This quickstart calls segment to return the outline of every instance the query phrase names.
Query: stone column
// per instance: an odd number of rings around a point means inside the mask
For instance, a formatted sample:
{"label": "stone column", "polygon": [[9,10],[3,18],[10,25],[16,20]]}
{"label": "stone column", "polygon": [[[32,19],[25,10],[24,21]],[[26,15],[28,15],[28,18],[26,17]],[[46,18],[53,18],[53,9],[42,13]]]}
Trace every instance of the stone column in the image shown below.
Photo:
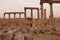
{"label": "stone column", "polygon": [[48,3],[50,4],[50,24],[52,27],[54,19],[53,18],[53,10],[52,3]]}
{"label": "stone column", "polygon": [[21,22],[21,14],[19,12],[19,25]]}
{"label": "stone column", "polygon": [[46,9],[44,9],[44,21],[46,21]]}
{"label": "stone column", "polygon": [[38,17],[38,23],[40,23],[40,18],[39,9],[37,9]]}
{"label": "stone column", "polygon": [[44,23],[44,27],[46,24],[46,9],[44,9],[43,19]]}
{"label": "stone column", "polygon": [[14,12],[14,26],[16,21],[15,16],[16,14]]}
{"label": "stone column", "polygon": [[25,14],[24,12],[25,18],[25,24],[27,22],[26,13],[26,9],[24,9]]}
{"label": "stone column", "polygon": [[10,12],[9,14],[9,23],[10,21]]}
{"label": "stone column", "polygon": [[41,7],[41,24],[43,24],[43,3],[40,3]]}
{"label": "stone column", "polygon": [[15,20],[15,13],[13,14],[14,16],[14,22]]}
{"label": "stone column", "polygon": [[4,22],[5,20],[5,13],[4,15]]}
{"label": "stone column", "polygon": [[31,14],[32,22],[33,24],[33,9],[31,9]]}

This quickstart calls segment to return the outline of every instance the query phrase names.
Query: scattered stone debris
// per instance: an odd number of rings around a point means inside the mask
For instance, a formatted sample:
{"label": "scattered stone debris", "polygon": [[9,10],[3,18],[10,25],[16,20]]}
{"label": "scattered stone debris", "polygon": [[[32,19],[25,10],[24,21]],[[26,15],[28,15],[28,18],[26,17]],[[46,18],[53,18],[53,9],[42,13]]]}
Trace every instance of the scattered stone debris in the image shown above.
{"label": "scattered stone debris", "polygon": [[[4,40],[24,40],[25,39],[25,40],[28,40],[29,39],[29,40],[33,40],[33,38],[30,38],[29,36],[26,36],[31,33],[31,34],[37,34],[38,35],[38,34],[44,34],[47,35],[48,34],[48,35],[56,35],[56,36],[60,36],[60,30],[57,30],[56,28],[49,28],[49,27],[45,27],[44,29],[43,27],[29,27],[30,25],[28,27],[15,27],[15,28],[11,27],[9,28],[9,27],[2,27],[0,28],[0,40],[3,40],[4,39]],[[27,34],[27,33],[29,33]],[[26,34],[26,35],[25,34]],[[25,36],[24,36],[25,35]]]}

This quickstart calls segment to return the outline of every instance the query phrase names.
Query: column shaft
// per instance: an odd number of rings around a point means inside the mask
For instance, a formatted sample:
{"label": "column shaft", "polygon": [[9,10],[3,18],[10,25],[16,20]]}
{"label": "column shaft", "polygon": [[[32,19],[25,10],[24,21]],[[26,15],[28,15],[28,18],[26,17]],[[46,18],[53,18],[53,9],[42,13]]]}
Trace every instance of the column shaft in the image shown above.
{"label": "column shaft", "polygon": [[44,21],[46,21],[46,9],[44,9]]}
{"label": "column shaft", "polygon": [[38,16],[38,21],[40,19],[39,14],[39,9],[37,10]]}
{"label": "column shaft", "polygon": [[17,14],[14,14],[14,21],[16,21],[15,16]]}
{"label": "column shaft", "polygon": [[16,21],[15,16],[16,14],[14,12],[14,26]]}
{"label": "column shaft", "polygon": [[38,25],[40,22],[40,18],[39,9],[37,10],[38,16]]}
{"label": "column shaft", "polygon": [[53,12],[52,3],[50,3],[50,25],[53,25],[53,20],[54,22],[53,17]]}
{"label": "column shaft", "polygon": [[43,3],[41,3],[41,24],[43,24]]}
{"label": "column shaft", "polygon": [[24,12],[25,18],[25,24],[27,22],[26,13],[26,9],[24,9],[25,13]]}
{"label": "column shaft", "polygon": [[32,22],[33,24],[33,9],[31,9],[31,14]]}
{"label": "column shaft", "polygon": [[10,12],[9,14],[9,23],[10,21]]}
{"label": "column shaft", "polygon": [[5,20],[5,13],[4,15],[4,22]]}
{"label": "column shaft", "polygon": [[19,14],[19,23],[21,23],[21,14]]}

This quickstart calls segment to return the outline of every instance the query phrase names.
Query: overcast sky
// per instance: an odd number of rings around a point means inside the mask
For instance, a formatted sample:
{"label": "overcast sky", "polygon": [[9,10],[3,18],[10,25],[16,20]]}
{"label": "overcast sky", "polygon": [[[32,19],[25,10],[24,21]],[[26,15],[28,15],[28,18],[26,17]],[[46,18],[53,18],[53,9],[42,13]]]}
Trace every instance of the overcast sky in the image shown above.
{"label": "overcast sky", "polygon": [[[0,18],[2,18],[5,11],[6,12],[17,12],[24,11],[24,7],[38,7],[39,8],[40,7],[39,2],[40,4],[40,0],[0,0]],[[60,4],[53,4],[54,9],[53,7],[54,14],[54,17],[60,17]],[[47,9],[47,18],[49,15],[50,10],[49,12],[50,9],[49,8],[49,4],[44,4],[44,9]],[[36,14],[33,15],[36,16]],[[29,13],[28,15],[30,15]],[[7,17],[7,16],[6,15],[6,17]]]}

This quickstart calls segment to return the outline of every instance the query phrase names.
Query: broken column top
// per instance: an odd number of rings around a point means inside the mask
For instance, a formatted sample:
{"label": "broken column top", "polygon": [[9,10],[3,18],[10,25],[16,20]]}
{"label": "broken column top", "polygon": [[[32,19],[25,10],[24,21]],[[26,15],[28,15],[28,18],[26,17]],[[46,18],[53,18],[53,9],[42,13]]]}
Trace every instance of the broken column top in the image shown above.
{"label": "broken column top", "polygon": [[40,3],[51,3],[49,2],[56,3],[60,3],[60,0],[40,0]]}

